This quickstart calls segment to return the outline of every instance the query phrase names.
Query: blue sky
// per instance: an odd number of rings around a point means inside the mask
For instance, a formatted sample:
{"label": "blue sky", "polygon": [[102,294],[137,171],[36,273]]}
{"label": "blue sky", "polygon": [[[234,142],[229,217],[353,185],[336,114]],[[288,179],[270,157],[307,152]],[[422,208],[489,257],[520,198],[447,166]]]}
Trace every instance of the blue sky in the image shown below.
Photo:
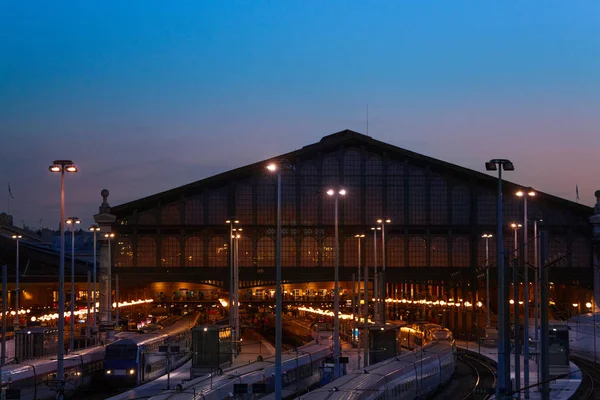
{"label": "blue sky", "polygon": [[67,180],[67,214],[76,214],[89,223],[101,200],[99,193],[104,187],[111,190],[110,203],[116,205],[316,142],[323,136],[346,128],[366,132],[366,109],[369,104],[369,135],[376,139],[481,171],[487,158],[502,157],[513,159],[517,169],[510,179],[574,201],[576,183],[583,203],[593,205],[593,192],[600,187],[597,177],[597,150],[600,146],[600,1],[311,1],[67,2],[25,2],[0,0],[0,134],[2,138],[0,182],[10,182],[15,199],[10,206],[17,222],[35,226],[58,224],[58,179],[46,172],[52,159],[69,158],[77,162],[82,172]]}

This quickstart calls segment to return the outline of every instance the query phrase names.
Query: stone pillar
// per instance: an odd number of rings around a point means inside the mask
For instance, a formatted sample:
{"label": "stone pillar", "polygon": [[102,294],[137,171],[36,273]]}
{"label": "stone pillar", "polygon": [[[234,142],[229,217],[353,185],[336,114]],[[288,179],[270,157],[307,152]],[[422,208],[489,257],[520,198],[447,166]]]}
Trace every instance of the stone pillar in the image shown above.
{"label": "stone pillar", "polygon": [[596,313],[600,312],[600,190],[596,190],[595,195],[597,201],[594,210],[594,214],[589,219],[593,229],[592,245],[593,253],[593,263],[592,267],[593,271],[593,279],[594,303],[593,305],[595,314]]}
{"label": "stone pillar", "polygon": [[[99,209],[99,213],[94,215],[94,219],[100,228],[98,235],[98,242],[100,246],[98,253],[98,265],[97,278],[99,286],[99,298],[100,308],[99,319],[100,323],[106,323],[110,321],[110,313],[112,301],[111,291],[111,269],[109,263],[109,246],[108,241],[104,234],[112,232],[112,227],[117,217],[110,213],[111,209],[107,201],[109,195],[109,191],[105,189],[100,192],[103,199],[103,201]],[[110,262],[114,265],[114,259]],[[116,243],[113,241],[112,246]]]}

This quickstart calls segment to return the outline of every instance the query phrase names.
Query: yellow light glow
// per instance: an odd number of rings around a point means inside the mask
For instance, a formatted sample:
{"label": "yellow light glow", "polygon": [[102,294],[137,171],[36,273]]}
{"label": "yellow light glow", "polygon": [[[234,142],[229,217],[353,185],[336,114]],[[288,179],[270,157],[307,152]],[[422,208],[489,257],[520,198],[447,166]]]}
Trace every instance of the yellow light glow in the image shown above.
{"label": "yellow light glow", "polygon": [[592,303],[591,302],[587,302],[586,304],[586,308],[592,308]]}
{"label": "yellow light glow", "polygon": [[572,306],[574,307],[578,307],[579,305],[579,303],[573,303]]}
{"label": "yellow light glow", "polygon": [[514,304],[514,300],[512,299],[510,299],[509,302],[512,306]]}
{"label": "yellow light glow", "polygon": [[339,194],[343,196],[347,194],[347,191],[344,189],[343,189],[339,191]]}
{"label": "yellow light glow", "polygon": [[66,166],[65,169],[68,172],[78,172],[78,170],[76,166],[74,165],[68,165],[70,166]]}
{"label": "yellow light glow", "polygon": [[276,171],[277,169],[277,165],[273,163],[272,163],[268,165],[267,164],[267,169],[271,171]]}
{"label": "yellow light glow", "polygon": [[53,165],[49,167],[49,170],[52,172],[61,172],[61,167],[58,165]]}

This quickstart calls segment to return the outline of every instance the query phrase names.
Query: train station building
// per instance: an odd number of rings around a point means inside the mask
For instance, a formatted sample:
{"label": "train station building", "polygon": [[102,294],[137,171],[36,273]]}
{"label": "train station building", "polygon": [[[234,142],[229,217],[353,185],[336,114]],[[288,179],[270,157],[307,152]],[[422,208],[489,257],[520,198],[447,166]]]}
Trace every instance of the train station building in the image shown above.
{"label": "train station building", "polygon": [[[346,189],[346,195],[339,197],[339,271],[342,300],[350,300],[359,265],[382,268],[384,247],[388,302],[398,309],[404,300],[431,302],[460,303],[459,308],[485,305],[485,266],[489,264],[492,287],[490,295],[492,312],[496,310],[496,280],[497,178],[492,176],[409,151],[350,130],[345,130],[325,137],[300,149],[121,205],[111,206],[108,191],[103,192],[103,202],[95,218],[103,232],[114,232],[109,257],[107,240],[100,240],[100,275],[106,275],[109,262],[113,279],[118,274],[121,300],[149,297],[159,304],[169,305],[228,297],[230,277],[229,258],[231,225],[225,221],[238,221],[237,253],[240,301],[250,303],[274,299],[276,269],[277,179],[266,167],[272,162],[293,167],[281,169],[282,199],[282,230],[281,257],[285,301],[319,302],[332,299],[335,259],[334,221],[335,217],[334,199],[326,194],[329,188]],[[551,293],[556,304],[578,305],[577,310],[555,307],[556,314],[583,312],[592,300],[592,228],[589,221],[593,208],[540,192],[528,200],[529,231],[527,252],[532,283],[534,274],[533,224],[548,232],[548,257],[555,261],[550,271]],[[523,224],[524,201],[514,193],[527,187],[506,180],[503,187],[504,248],[509,250],[508,259],[512,261],[515,244],[511,223]],[[517,233],[517,253],[523,258],[523,235],[521,229]],[[390,220],[385,225],[385,247],[378,227],[377,219]]]}

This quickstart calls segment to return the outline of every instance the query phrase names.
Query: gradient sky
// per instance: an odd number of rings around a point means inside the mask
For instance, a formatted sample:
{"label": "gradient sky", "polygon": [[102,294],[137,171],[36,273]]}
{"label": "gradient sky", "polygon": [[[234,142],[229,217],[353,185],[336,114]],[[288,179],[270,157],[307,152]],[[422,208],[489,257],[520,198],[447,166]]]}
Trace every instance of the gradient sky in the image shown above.
{"label": "gradient sky", "polygon": [[511,158],[517,170],[507,178],[574,201],[576,184],[583,204],[594,205],[593,191],[600,188],[598,160],[600,141],[600,2],[595,0],[491,1],[256,1],[111,1],[93,2],[0,0],[0,211],[6,211],[6,188],[9,181],[15,198],[10,205],[16,224],[58,227],[60,179],[46,170],[53,159],[73,159],[81,172],[67,178],[67,215],[77,215],[89,224],[101,201],[100,189],[109,188],[111,206],[133,200],[317,142],[322,136],[348,128],[366,134],[366,109],[369,105],[369,135],[391,144],[480,171],[489,158]]}

